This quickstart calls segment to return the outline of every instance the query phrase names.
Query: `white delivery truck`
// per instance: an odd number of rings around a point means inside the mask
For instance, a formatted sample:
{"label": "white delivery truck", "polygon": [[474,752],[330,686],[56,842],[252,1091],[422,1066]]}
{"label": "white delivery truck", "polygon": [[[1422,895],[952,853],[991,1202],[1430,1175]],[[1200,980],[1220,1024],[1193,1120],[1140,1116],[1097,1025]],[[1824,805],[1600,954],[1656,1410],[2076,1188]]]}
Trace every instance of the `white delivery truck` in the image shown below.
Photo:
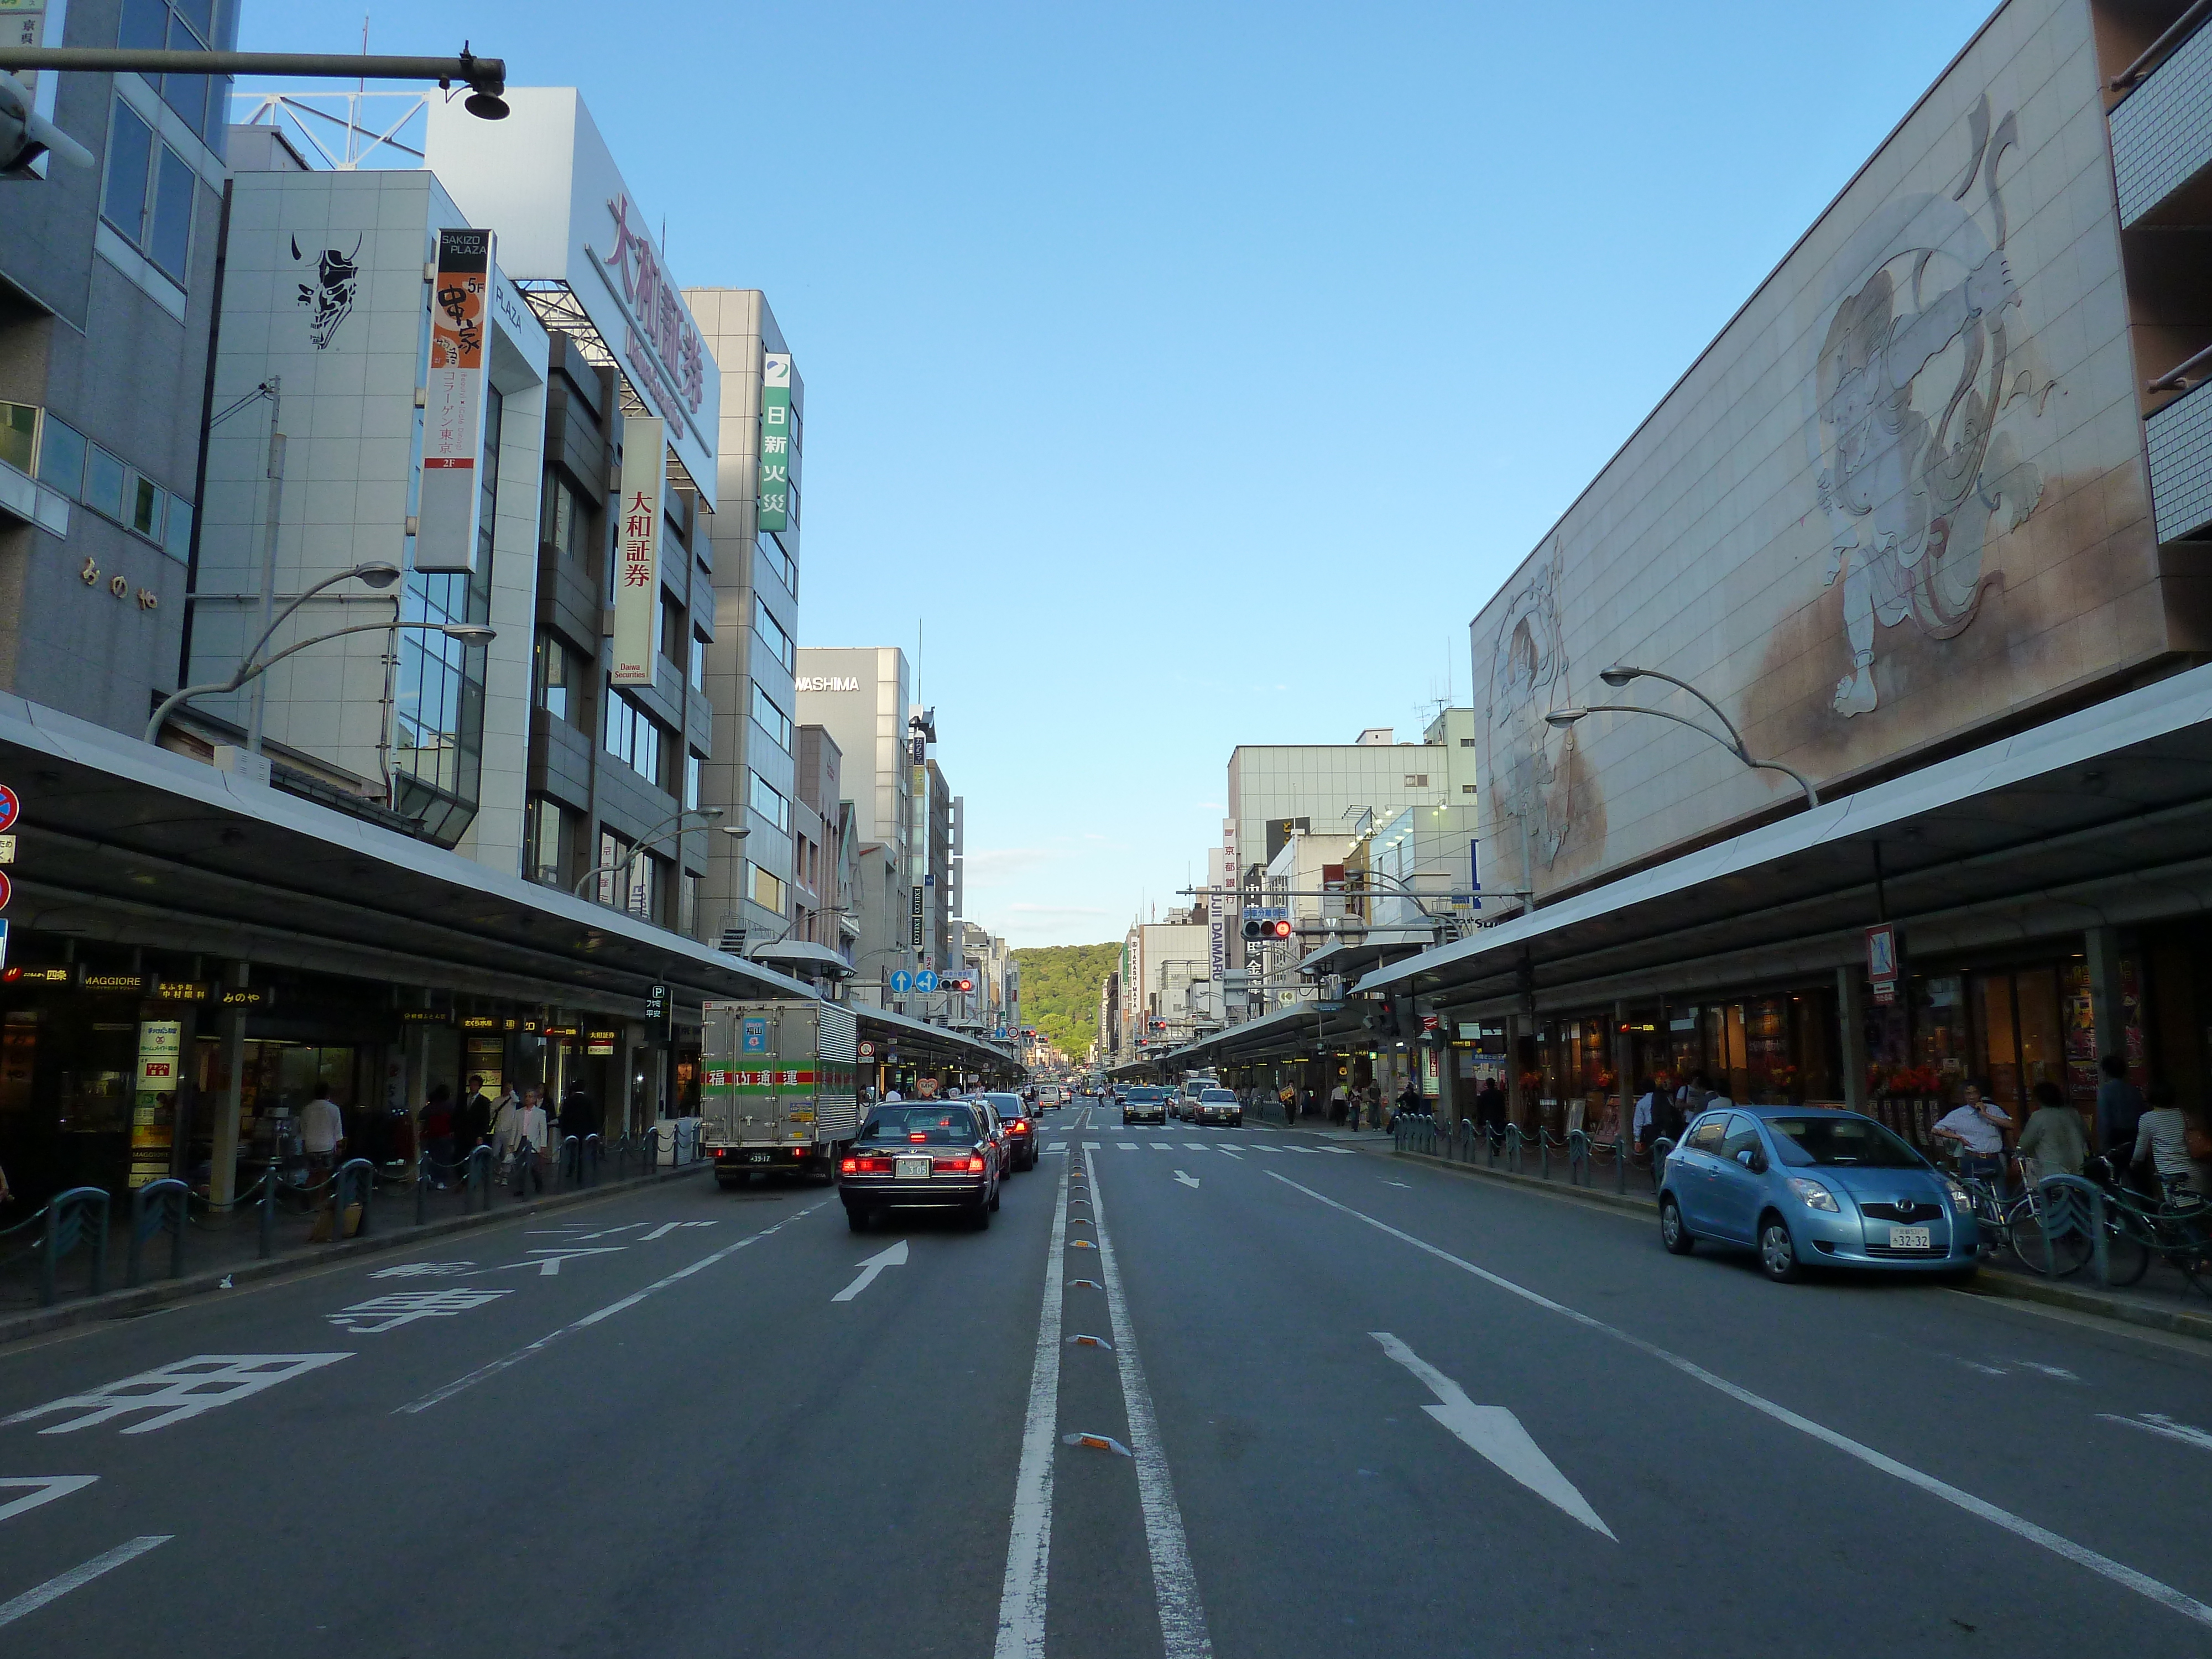
{"label": "white delivery truck", "polygon": [[702,1146],[720,1184],[727,1188],[759,1174],[805,1173],[834,1180],[837,1157],[858,1132],[856,1019],[849,1007],[809,1000],[705,1003],[701,1060]]}

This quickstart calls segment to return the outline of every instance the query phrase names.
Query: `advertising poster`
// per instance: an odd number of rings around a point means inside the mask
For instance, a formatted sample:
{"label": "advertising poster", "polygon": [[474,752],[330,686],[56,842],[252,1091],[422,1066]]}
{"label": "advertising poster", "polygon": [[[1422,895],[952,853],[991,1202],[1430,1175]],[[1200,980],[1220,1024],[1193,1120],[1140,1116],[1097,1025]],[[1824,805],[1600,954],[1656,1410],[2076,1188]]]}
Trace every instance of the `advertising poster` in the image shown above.
{"label": "advertising poster", "polygon": [[493,234],[474,229],[441,229],[432,298],[432,337],[426,383],[422,471],[415,558],[416,569],[436,573],[471,573],[475,568],[481,495],[480,472],[486,404],[486,317],[491,280]]}
{"label": "advertising poster", "polygon": [[658,647],[658,555],[665,479],[665,429],[662,420],[647,416],[624,418],[620,506],[617,523],[613,659],[610,678],[615,685],[653,685]]}
{"label": "advertising poster", "polygon": [[129,1183],[134,1189],[166,1177],[169,1173],[182,1050],[182,1023],[175,1020],[156,1020],[140,1023],[130,1144]]}

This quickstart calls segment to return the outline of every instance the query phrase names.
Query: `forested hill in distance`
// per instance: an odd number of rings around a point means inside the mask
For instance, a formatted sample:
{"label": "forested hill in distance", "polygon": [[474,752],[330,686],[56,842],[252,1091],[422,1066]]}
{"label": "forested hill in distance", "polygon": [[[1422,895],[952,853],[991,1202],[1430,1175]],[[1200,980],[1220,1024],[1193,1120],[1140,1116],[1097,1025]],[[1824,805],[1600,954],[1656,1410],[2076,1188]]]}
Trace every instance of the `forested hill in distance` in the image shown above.
{"label": "forested hill in distance", "polygon": [[1012,953],[1020,969],[1020,995],[1024,1023],[1042,1031],[1050,1042],[1074,1060],[1081,1061],[1096,1038],[1100,988],[1107,975],[1118,968],[1122,945],[1119,940],[1095,945],[1018,948]]}

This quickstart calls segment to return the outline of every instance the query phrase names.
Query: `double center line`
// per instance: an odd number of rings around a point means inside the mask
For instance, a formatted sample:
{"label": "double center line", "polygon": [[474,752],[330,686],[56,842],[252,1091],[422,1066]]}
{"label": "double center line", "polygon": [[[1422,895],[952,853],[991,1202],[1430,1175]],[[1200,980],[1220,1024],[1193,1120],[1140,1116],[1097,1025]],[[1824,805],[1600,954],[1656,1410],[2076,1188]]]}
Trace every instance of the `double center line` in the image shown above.
{"label": "double center line", "polygon": [[[1072,1157],[1057,1194],[995,1646],[994,1659],[1042,1659],[1048,1609],[1054,1465],[1058,1446],[1058,1399],[1064,1324],[1065,1266],[1070,1186],[1079,1164]],[[1185,1534],[1101,1202],[1097,1170],[1087,1170],[1090,1206],[1124,1403],[1165,1659],[1211,1659],[1212,1650]]]}

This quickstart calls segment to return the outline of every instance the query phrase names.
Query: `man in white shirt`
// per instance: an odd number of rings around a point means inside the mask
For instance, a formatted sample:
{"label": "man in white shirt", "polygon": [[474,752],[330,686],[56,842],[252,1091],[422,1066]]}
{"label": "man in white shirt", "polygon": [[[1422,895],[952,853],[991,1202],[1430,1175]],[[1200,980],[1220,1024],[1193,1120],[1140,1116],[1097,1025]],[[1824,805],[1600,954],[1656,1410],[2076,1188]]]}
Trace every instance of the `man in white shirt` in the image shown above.
{"label": "man in white shirt", "polygon": [[2013,1121],[1989,1096],[1980,1082],[1970,1079],[1960,1086],[1960,1103],[1933,1125],[1931,1135],[1960,1145],[1961,1176],[1985,1180],[1992,1191],[2001,1194],[2004,1185],[2004,1130],[2013,1127]]}
{"label": "man in white shirt", "polygon": [[538,1165],[538,1152],[550,1144],[550,1132],[540,1090],[534,1085],[525,1091],[519,1102],[512,1099],[503,1107],[495,1130],[495,1149],[501,1158],[513,1156],[513,1191],[518,1200],[524,1195],[525,1180],[533,1183],[537,1190],[543,1193],[542,1172]]}
{"label": "man in white shirt", "polygon": [[1652,1129],[1657,1102],[1658,1085],[1654,1084],[1642,1093],[1635,1102],[1632,1123],[1632,1133],[1634,1146],[1640,1152],[1652,1138]]}
{"label": "man in white shirt", "polygon": [[331,1170],[345,1143],[343,1120],[339,1107],[330,1097],[329,1085],[319,1082],[314,1085],[312,1097],[301,1111],[300,1121],[302,1146],[310,1164],[311,1179],[319,1180]]}

